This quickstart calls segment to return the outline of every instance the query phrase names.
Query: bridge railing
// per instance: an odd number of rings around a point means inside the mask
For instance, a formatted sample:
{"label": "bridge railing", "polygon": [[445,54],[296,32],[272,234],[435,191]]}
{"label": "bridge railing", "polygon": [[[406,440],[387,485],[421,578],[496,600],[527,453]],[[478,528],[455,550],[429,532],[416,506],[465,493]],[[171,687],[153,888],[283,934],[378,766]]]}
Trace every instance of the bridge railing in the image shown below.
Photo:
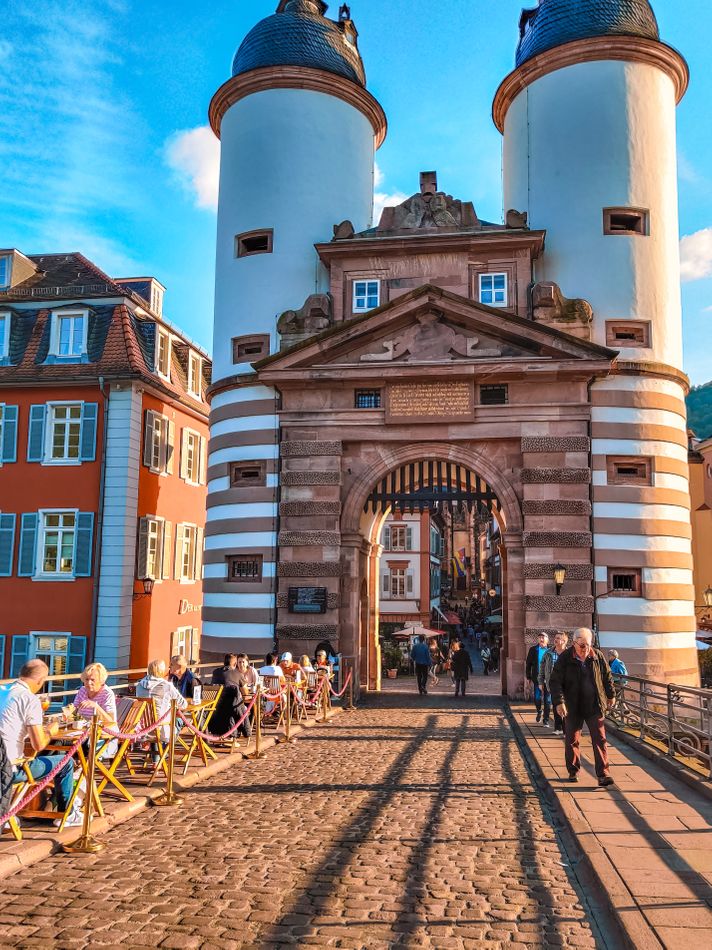
{"label": "bridge railing", "polygon": [[616,702],[607,715],[612,723],[625,731],[630,732],[668,756],[698,774],[703,773],[712,781],[712,690],[664,683],[632,676],[614,676],[616,687]]}

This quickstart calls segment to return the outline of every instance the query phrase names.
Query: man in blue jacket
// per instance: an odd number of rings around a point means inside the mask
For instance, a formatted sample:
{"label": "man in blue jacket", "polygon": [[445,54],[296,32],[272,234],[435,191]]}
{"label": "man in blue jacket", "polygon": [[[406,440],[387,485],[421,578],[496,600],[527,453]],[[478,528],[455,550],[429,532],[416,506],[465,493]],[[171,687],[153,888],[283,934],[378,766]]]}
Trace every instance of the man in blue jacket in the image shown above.
{"label": "man in blue jacket", "polygon": [[419,636],[411,650],[411,658],[415,665],[416,674],[419,693],[422,695],[427,695],[427,681],[429,668],[431,660],[430,651],[425,641],[425,636]]}

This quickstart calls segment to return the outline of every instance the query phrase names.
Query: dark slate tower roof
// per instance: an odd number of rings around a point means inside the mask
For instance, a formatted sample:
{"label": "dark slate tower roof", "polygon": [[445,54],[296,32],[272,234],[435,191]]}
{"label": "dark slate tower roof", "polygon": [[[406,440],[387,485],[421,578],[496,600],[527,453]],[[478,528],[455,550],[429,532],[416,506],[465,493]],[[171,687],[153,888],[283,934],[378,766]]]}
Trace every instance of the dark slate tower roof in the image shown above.
{"label": "dark slate tower roof", "polygon": [[537,9],[523,11],[520,22],[520,39],[516,56],[516,66],[521,65],[538,54],[576,40],[602,36],[619,35],[638,37],[656,40],[660,39],[657,21],[648,0],[541,0]]}
{"label": "dark slate tower roof", "polygon": [[245,38],[234,57],[232,72],[233,77],[258,68],[274,66],[299,66],[322,70],[348,79],[362,86],[366,84],[365,73],[357,43],[358,34],[350,18],[350,9],[344,4],[340,9],[338,22],[324,17],[328,5],[322,0],[281,0],[276,13],[259,22]]}

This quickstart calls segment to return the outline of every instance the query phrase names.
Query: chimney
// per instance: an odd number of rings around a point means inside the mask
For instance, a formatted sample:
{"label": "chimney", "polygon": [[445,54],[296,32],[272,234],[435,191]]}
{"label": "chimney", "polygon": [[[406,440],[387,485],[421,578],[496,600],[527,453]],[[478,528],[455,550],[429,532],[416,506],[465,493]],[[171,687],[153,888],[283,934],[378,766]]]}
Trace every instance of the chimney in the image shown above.
{"label": "chimney", "polygon": [[433,195],[437,193],[437,172],[433,171],[427,171],[420,174],[420,190],[422,195]]}

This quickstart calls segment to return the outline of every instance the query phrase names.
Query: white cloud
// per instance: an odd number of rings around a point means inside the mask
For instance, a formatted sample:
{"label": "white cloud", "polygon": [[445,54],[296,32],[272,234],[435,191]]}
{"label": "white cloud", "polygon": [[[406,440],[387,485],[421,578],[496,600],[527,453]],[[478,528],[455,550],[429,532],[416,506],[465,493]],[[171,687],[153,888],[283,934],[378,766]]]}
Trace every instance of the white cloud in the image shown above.
{"label": "white cloud", "polygon": [[374,184],[375,188],[374,201],[373,224],[377,225],[380,220],[384,207],[396,206],[405,201],[410,196],[398,191],[390,192],[378,190],[384,185],[385,177],[378,163],[375,163],[374,170]]}
{"label": "white cloud", "polygon": [[685,236],[680,240],[681,274],[682,280],[687,282],[701,279],[712,276],[712,226]]}
{"label": "white cloud", "polygon": [[166,160],[184,186],[193,193],[197,207],[216,210],[218,203],[220,156],[220,143],[208,125],[175,133],[166,143]]}

